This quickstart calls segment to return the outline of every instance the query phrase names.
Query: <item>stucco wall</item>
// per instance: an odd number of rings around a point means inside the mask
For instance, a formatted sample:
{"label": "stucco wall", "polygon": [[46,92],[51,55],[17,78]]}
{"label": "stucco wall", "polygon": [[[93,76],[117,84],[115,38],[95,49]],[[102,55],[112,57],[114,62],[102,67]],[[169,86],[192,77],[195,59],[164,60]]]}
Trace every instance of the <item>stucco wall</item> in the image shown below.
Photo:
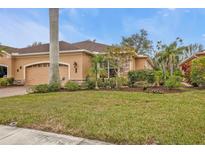
{"label": "stucco wall", "polygon": [[83,54],[83,78],[85,79],[87,75],[88,74],[92,64],[91,63],[91,59],[92,59],[91,55],[85,54]]}
{"label": "stucco wall", "polygon": [[147,58],[135,58],[135,70],[151,69],[152,69],[152,67],[148,61]]}
{"label": "stucco wall", "polygon": [[[63,53],[65,54],[60,54],[60,57],[59,62],[65,63],[70,65],[70,80],[83,80],[85,76],[85,72],[84,68],[86,69],[88,65],[86,61],[83,65],[83,58],[86,57],[83,53]],[[14,76],[16,80],[24,80],[24,71],[25,73],[24,66],[26,65],[38,62],[42,62],[49,61],[49,56],[47,55],[39,55],[37,56],[19,56],[14,58],[13,61],[13,70]],[[75,72],[74,63],[75,61],[77,64],[77,72]]]}

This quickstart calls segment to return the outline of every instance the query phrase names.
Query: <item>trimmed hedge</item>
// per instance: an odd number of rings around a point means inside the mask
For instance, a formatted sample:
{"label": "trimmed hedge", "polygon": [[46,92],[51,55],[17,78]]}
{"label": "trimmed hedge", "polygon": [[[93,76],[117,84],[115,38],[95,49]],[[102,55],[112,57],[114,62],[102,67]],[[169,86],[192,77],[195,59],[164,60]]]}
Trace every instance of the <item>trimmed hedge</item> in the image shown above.
{"label": "trimmed hedge", "polygon": [[32,91],[35,93],[43,93],[54,92],[59,91],[61,87],[59,83],[54,83],[50,84],[43,84],[37,85],[33,87],[32,86]]}
{"label": "trimmed hedge", "polygon": [[71,91],[75,91],[80,89],[80,87],[78,83],[72,81],[69,81],[65,84],[64,88]]}
{"label": "trimmed hedge", "polygon": [[59,91],[61,89],[61,85],[58,83],[52,83],[48,85],[48,91],[51,92]]}
{"label": "trimmed hedge", "polygon": [[37,85],[33,87],[32,86],[32,91],[35,93],[45,93],[49,92],[49,85],[47,84],[39,84],[41,85]]}
{"label": "trimmed hedge", "polygon": [[154,70],[140,70],[136,71],[130,71],[128,74],[129,85],[132,86],[136,83],[134,82],[145,81],[148,83],[154,83],[155,81],[155,75]]}

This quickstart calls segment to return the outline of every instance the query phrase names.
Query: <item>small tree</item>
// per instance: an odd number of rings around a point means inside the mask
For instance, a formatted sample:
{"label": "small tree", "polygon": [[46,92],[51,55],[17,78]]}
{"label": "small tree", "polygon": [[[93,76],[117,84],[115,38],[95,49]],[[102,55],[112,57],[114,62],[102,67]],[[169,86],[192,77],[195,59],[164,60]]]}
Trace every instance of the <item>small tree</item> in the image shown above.
{"label": "small tree", "polygon": [[[107,51],[106,58],[109,62],[109,64],[114,70],[117,78],[120,77],[121,74],[120,69],[123,68],[125,63],[131,59],[129,58],[132,58],[135,54],[135,49],[131,47],[126,45],[122,46],[117,45],[113,45],[110,47],[108,47]],[[116,88],[118,88],[118,81],[116,78],[115,82],[116,80]]]}
{"label": "small tree", "polygon": [[42,45],[42,42],[34,42],[30,45],[28,45],[28,47],[32,47],[40,45]]}
{"label": "small tree", "polygon": [[98,82],[97,82],[100,76],[100,71],[101,73],[102,69],[100,66],[100,63],[104,62],[103,61],[103,56],[101,55],[94,55],[94,57],[92,59],[92,64],[91,73],[93,73],[95,77],[95,89],[99,89],[98,84]]}
{"label": "small tree", "polygon": [[191,68],[191,78],[192,84],[196,84],[200,86],[200,85],[204,86],[205,84],[205,57],[200,57],[198,58],[194,60],[193,60]]}
{"label": "small tree", "polygon": [[128,37],[122,37],[122,41],[121,43],[124,47],[125,45],[128,46],[133,47],[138,54],[150,54],[153,50],[153,44],[152,46],[153,42],[152,41],[148,39],[148,32],[146,30],[142,29],[141,29],[139,33],[136,33]]}

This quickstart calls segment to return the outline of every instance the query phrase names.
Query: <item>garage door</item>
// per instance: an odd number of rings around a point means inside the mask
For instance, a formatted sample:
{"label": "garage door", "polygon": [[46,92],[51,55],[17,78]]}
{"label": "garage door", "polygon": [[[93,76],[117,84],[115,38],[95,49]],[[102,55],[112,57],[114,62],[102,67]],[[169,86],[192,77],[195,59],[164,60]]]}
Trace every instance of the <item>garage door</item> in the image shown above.
{"label": "garage door", "polygon": [[[26,67],[25,78],[26,85],[33,85],[44,84],[49,82],[49,63],[40,63],[42,64],[37,64],[28,66]],[[61,83],[63,84],[68,81],[68,72],[69,70],[68,66],[63,64],[59,64],[59,68],[60,74]]]}

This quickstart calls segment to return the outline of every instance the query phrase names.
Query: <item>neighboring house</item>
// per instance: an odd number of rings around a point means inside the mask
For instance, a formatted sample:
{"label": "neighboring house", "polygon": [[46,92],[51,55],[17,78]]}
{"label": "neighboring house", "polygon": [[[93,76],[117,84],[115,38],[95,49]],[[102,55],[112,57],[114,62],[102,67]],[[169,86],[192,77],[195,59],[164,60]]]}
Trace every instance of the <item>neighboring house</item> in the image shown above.
{"label": "neighboring house", "polygon": [[[9,77],[14,77],[15,80],[26,85],[35,85],[39,84],[48,83],[49,65],[49,44],[42,44],[40,45],[23,48],[14,48],[8,47],[4,48],[4,52],[2,56],[0,56],[0,67],[1,72],[0,77],[6,76]],[[85,80],[89,70],[91,66],[91,59],[94,54],[102,53],[106,51],[108,45],[97,43],[93,41],[85,41],[71,44],[63,41],[59,41],[60,55],[59,63],[60,71],[60,78],[63,84],[69,80],[77,81],[81,81]],[[152,61],[147,56],[141,55],[136,55],[134,58],[126,63],[124,68],[121,70],[126,73],[131,70],[152,69],[153,67]],[[110,75],[111,70],[107,70]]]}
{"label": "neighboring house", "polygon": [[199,57],[205,56],[205,51],[201,51],[203,52],[198,52],[194,54],[190,57],[186,59],[179,64],[181,70],[184,75],[189,75],[191,71],[191,67],[192,63],[193,60]]}

